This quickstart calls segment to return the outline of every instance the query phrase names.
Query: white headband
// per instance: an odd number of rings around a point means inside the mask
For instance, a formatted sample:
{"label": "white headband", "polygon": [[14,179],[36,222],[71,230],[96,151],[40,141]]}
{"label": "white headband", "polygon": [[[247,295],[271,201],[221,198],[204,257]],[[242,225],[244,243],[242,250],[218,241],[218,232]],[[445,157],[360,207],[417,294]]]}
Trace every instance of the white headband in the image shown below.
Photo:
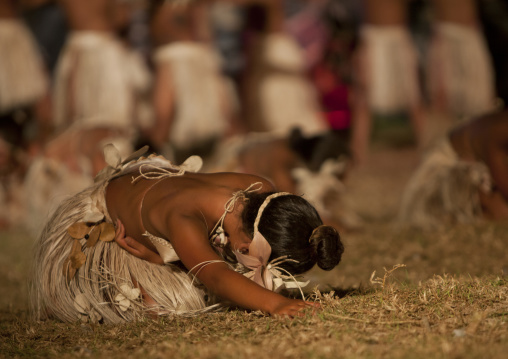
{"label": "white headband", "polygon": [[254,223],[254,234],[255,236],[258,231],[258,227],[262,214],[264,210],[272,199],[273,199],[280,196],[291,195],[291,193],[285,192],[278,192],[270,195],[266,198],[260,207],[258,211],[257,216]]}

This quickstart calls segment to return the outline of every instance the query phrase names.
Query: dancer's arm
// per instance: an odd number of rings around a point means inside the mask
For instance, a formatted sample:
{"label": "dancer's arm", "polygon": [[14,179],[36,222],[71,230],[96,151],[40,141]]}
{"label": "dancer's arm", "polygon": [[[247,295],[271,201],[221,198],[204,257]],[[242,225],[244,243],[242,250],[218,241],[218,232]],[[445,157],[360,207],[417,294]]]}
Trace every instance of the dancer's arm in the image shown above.
{"label": "dancer's arm", "polygon": [[[209,243],[206,230],[199,219],[183,215],[174,215],[167,220],[169,237],[174,248],[183,263],[209,290],[225,300],[247,309],[258,310],[275,315],[284,315],[291,316],[300,315],[299,311],[313,304],[300,300],[290,299],[266,289],[260,286],[244,276],[234,271],[214,252]],[[215,262],[207,264],[211,261]]]}
{"label": "dancer's arm", "polygon": [[126,236],[125,232],[125,228],[123,224],[120,220],[117,220],[116,227],[115,237],[115,241],[120,247],[124,249],[132,255],[136,257],[147,261],[153,263],[157,264],[164,265],[164,262],[161,256],[157,253],[148,248],[130,236]]}
{"label": "dancer's arm", "polygon": [[[180,239],[171,242],[186,267],[192,269],[192,273],[211,291],[223,299],[247,309],[260,310],[274,315],[289,316],[297,316],[302,315],[301,310],[307,307],[317,305],[309,302],[287,298],[263,288],[240,274],[230,269],[228,265],[213,251],[206,238],[206,233],[202,229],[202,225],[188,218],[182,218],[177,225],[178,229],[171,232]],[[124,249],[136,257],[158,264],[162,264],[162,258],[152,251],[130,237],[125,237],[125,231],[120,221],[117,228],[115,241]],[[204,264],[211,261],[209,265]]]}
{"label": "dancer's arm", "polygon": [[507,163],[508,152],[506,148],[507,144],[495,143],[491,143],[487,149],[486,158],[486,163],[490,171],[493,183],[498,191],[501,193],[505,200],[508,200],[508,161]]}
{"label": "dancer's arm", "polygon": [[479,190],[479,196],[481,204],[484,210],[485,215],[490,218],[496,220],[504,220],[508,219],[508,204],[504,198],[499,191],[494,191],[490,193],[485,193]]}
{"label": "dancer's arm", "polygon": [[508,126],[494,126],[495,131],[490,131],[489,139],[483,142],[484,147],[482,152],[484,153],[485,163],[489,169],[493,186],[493,193],[480,193],[480,200],[483,206],[490,215],[495,219],[508,219],[508,164],[507,160],[508,156]]}

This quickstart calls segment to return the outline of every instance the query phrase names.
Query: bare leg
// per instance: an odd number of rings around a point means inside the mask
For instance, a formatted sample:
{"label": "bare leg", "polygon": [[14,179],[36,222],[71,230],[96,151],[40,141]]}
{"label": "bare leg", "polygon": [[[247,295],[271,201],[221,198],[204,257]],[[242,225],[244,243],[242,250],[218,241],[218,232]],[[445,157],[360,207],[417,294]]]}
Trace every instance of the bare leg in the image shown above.
{"label": "bare leg", "polygon": [[371,115],[364,94],[356,94],[354,100],[352,122],[351,149],[355,165],[362,165],[367,159],[369,151],[369,147],[371,132]]}
{"label": "bare leg", "polygon": [[372,117],[367,98],[368,84],[368,72],[367,57],[368,55],[366,46],[361,46],[357,51],[353,58],[353,66],[355,70],[356,80],[352,87],[350,103],[352,111],[351,151],[355,165],[362,165],[366,160],[368,156],[372,123],[371,125]]}
{"label": "bare leg", "polygon": [[421,150],[424,145],[424,137],[426,129],[426,112],[423,106],[418,104],[410,109],[410,116],[417,147]]}

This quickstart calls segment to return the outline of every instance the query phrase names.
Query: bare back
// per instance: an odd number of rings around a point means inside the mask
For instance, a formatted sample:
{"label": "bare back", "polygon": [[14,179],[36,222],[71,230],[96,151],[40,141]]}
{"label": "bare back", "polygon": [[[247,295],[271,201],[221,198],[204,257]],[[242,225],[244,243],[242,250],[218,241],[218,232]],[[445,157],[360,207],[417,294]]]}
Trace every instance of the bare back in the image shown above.
{"label": "bare back", "polygon": [[17,16],[17,12],[16,5],[14,1],[15,0],[0,0],[0,18],[6,19],[7,18],[16,18]]}
{"label": "bare back", "polygon": [[476,4],[474,0],[433,0],[432,5],[435,16],[438,21],[449,22],[465,25],[474,25],[478,24]]}
{"label": "bare back", "polygon": [[402,25],[406,24],[407,18],[407,0],[364,0],[365,10],[365,21],[370,24],[377,25]]}
{"label": "bare back", "polygon": [[110,19],[114,18],[115,6],[115,0],[59,0],[60,5],[62,6],[72,29],[80,31],[86,30],[107,31],[113,31]]}
{"label": "bare back", "polygon": [[170,217],[183,216],[201,221],[205,238],[224,212],[225,203],[229,200],[234,192],[244,189],[257,181],[263,184],[262,192],[273,190],[273,186],[266,180],[257,176],[233,173],[217,173],[207,174],[185,173],[184,175],[166,178],[161,180],[153,179],[141,179],[133,184],[131,175],[125,175],[114,180],[108,185],[106,193],[106,202],[109,213],[113,221],[119,219],[124,223],[127,234],[151,249],[155,250],[153,245],[143,234],[147,231],[155,235],[169,240],[168,235],[161,230]]}
{"label": "bare back", "polygon": [[150,28],[152,39],[157,47],[173,42],[180,41],[200,41],[205,42],[210,40],[211,35],[209,29],[208,4],[199,2],[191,2],[177,6],[168,2],[164,2],[154,8],[150,23]]}

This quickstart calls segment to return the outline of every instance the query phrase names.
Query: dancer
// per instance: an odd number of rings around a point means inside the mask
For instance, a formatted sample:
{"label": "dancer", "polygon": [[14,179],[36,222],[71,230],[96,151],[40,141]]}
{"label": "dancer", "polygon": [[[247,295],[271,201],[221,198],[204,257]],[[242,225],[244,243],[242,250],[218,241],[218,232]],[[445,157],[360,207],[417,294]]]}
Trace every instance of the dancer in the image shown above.
{"label": "dancer", "polygon": [[27,209],[26,226],[35,238],[59,202],[92,184],[94,176],[106,165],[101,151],[106,143],[114,143],[124,156],[132,152],[132,144],[141,122],[142,100],[150,84],[150,78],[139,56],[122,43],[117,34],[128,25],[128,4],[117,0],[96,0],[84,2],[73,0],[61,0],[60,4],[64,10],[72,30],[59,60],[55,84],[55,118],[56,134],[30,166],[24,183]]}
{"label": "dancer", "polygon": [[211,45],[209,17],[209,3],[200,1],[153,1],[151,5],[150,31],[154,47],[153,58],[155,66],[155,83],[153,95],[153,101],[155,113],[155,124],[149,132],[149,136],[157,151],[163,153],[179,162],[194,154],[205,157],[229,131],[233,117],[233,97],[225,77],[221,72],[221,66],[218,53]]}
{"label": "dancer", "polygon": [[360,34],[360,44],[356,55],[357,69],[356,74],[357,80],[353,90],[354,104],[354,116],[352,126],[352,148],[355,159],[360,162],[364,161],[368,151],[373,115],[389,115],[407,113],[411,120],[416,141],[420,144],[424,125],[423,105],[418,82],[418,63],[417,54],[411,38],[407,24],[407,0],[365,0],[365,21]]}
{"label": "dancer", "polygon": [[444,225],[454,223],[468,223],[482,217],[497,219],[508,219],[508,168],[506,161],[508,142],[508,112],[504,111],[486,115],[456,127],[438,144],[430,150],[410,180],[403,194],[398,220],[402,223],[427,229],[439,228]]}
{"label": "dancer", "polygon": [[317,135],[329,129],[320,107],[316,90],[306,75],[306,65],[303,51],[293,38],[286,33],[283,28],[284,21],[283,2],[263,0],[247,0],[242,2],[245,7],[247,21],[245,32],[245,41],[246,65],[241,81],[241,99],[243,114],[249,130],[257,132],[271,132],[284,136],[288,136],[291,130],[297,126],[306,135]]}
{"label": "dancer", "polygon": [[8,0],[0,0],[0,151],[0,218],[1,226],[7,227],[21,224],[23,216],[23,192],[20,186],[29,158],[40,150],[51,134],[51,112],[48,77],[41,55],[31,33],[20,17],[20,9],[18,1]]}
{"label": "dancer", "polygon": [[494,76],[489,52],[482,33],[481,23],[478,17],[476,0],[433,0],[432,4],[435,20],[433,27],[433,35],[430,43],[428,64],[427,68],[430,100],[432,106],[437,110],[458,120],[467,120],[494,110],[496,96],[495,91]]}
{"label": "dancer", "polygon": [[195,173],[202,163],[198,157],[192,157],[179,167],[158,156],[132,160],[138,153],[122,162],[114,147],[108,146],[105,151],[109,166],[98,175],[93,186],[61,204],[45,227],[37,242],[33,285],[34,313],[37,318],[55,317],[65,321],[72,321],[81,316],[86,320],[100,320],[111,323],[133,320],[144,315],[194,314],[215,308],[213,295],[218,295],[220,302],[229,302],[244,308],[259,310],[272,314],[294,316],[311,304],[301,300],[290,299],[271,291],[287,287],[302,287],[293,277],[310,269],[317,263],[320,268],[330,270],[339,263],[343,250],[339,235],[333,227],[324,226],[316,210],[301,197],[282,192],[274,192],[274,187],[266,180],[257,176],[233,173]]}
{"label": "dancer", "polygon": [[62,132],[73,125],[83,128],[108,127],[116,130],[119,136],[134,138],[140,115],[139,111],[143,109],[139,104],[150,88],[150,79],[148,72],[138,54],[128,48],[116,34],[127,25],[124,4],[119,0],[93,0],[84,2],[77,0],[59,0],[72,30],[57,64],[54,94],[55,125],[58,132]]}
{"label": "dancer", "polygon": [[51,133],[51,110],[48,78],[45,66],[35,41],[28,28],[19,17],[19,6],[14,0],[0,0],[0,46],[3,50],[0,60],[0,136],[18,148],[25,150],[32,146],[39,148]]}
{"label": "dancer", "polygon": [[24,226],[35,240],[39,234],[45,223],[63,200],[81,191],[92,184],[95,176],[104,166],[103,147],[107,144],[112,142],[122,155],[130,154],[132,146],[131,141],[116,130],[107,126],[102,127],[82,128],[78,126],[72,126],[49,141],[39,155],[34,158],[27,170],[23,181],[23,206],[25,210]]}

